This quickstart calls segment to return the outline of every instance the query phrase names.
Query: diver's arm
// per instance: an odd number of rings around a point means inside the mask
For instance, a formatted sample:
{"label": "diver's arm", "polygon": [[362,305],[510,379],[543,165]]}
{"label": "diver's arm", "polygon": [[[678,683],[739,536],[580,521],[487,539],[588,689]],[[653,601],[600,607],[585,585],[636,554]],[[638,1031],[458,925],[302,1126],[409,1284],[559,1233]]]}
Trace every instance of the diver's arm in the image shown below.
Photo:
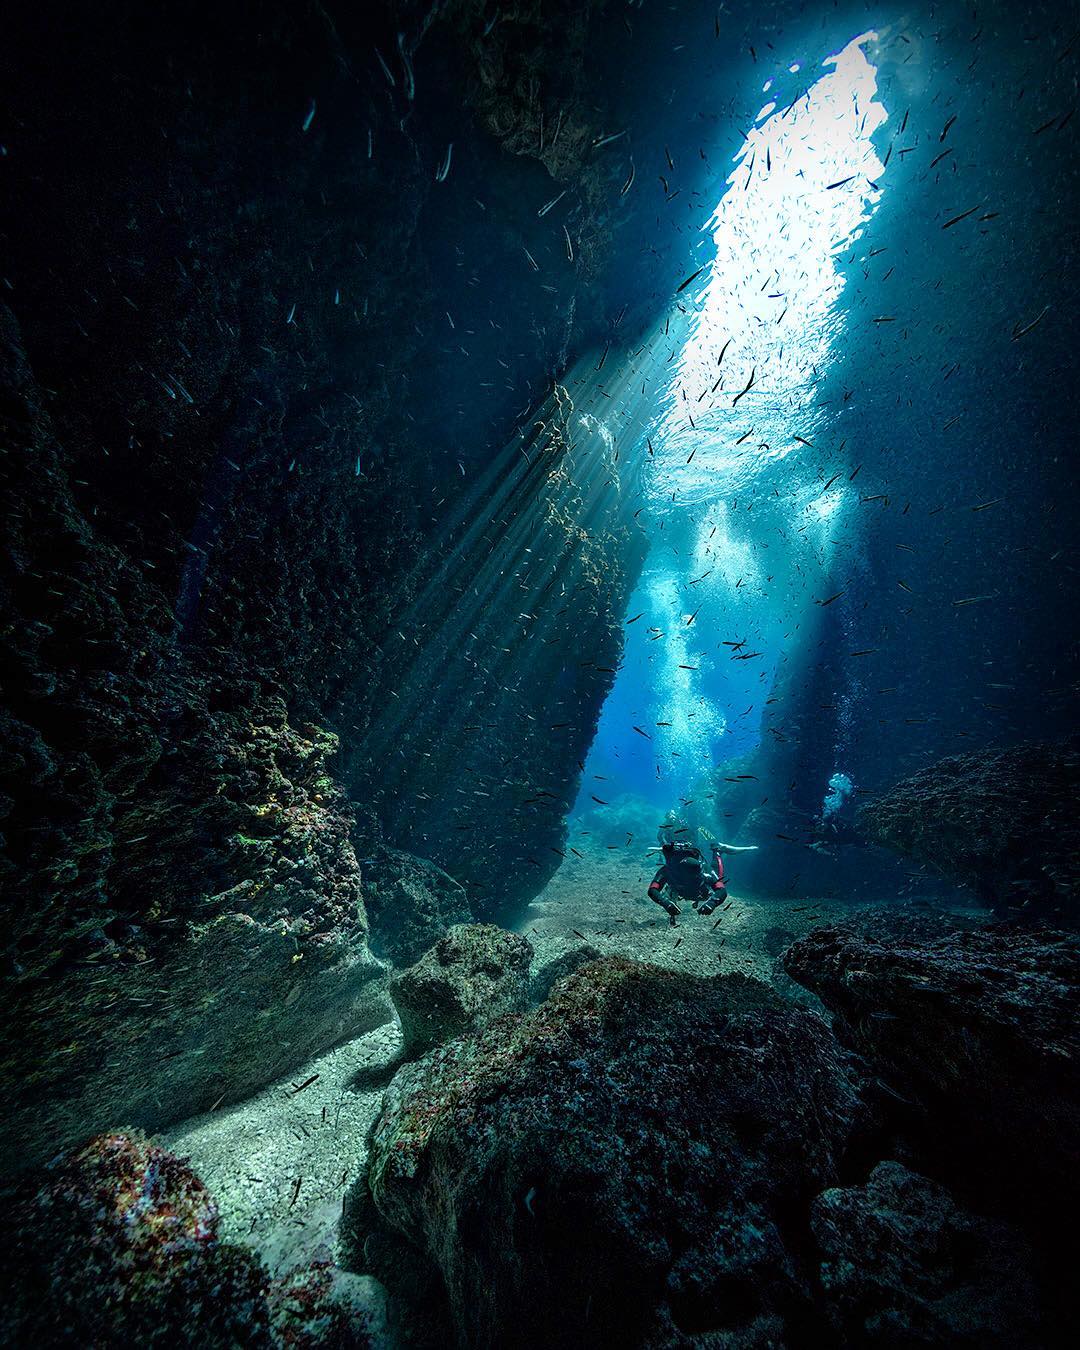
{"label": "diver's arm", "polygon": [[650,899],[659,900],[663,892],[666,882],[665,870],[662,866],[655,874],[648,888],[648,895]]}
{"label": "diver's arm", "polygon": [[751,851],[757,851],[759,847],[755,845],[749,846],[736,846],[724,843],[714,842],[712,846],[717,853],[743,853]]}

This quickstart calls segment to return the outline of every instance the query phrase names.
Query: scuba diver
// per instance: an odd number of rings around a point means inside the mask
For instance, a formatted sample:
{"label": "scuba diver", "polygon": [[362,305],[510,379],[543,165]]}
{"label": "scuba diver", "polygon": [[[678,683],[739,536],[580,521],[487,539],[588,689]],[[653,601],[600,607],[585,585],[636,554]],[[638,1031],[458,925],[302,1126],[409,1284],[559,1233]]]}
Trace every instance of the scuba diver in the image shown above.
{"label": "scuba diver", "polygon": [[728,897],[723,859],[723,854],[755,851],[758,846],[736,846],[718,842],[704,827],[696,831],[697,836],[706,844],[711,855],[712,869],[706,868],[704,851],[693,838],[693,832],[670,813],[658,831],[658,839],[664,859],[648,888],[648,897],[667,911],[671,926],[675,926],[680,909],[673,899],[664,895],[665,887],[678,897],[691,903],[700,915],[709,915]]}

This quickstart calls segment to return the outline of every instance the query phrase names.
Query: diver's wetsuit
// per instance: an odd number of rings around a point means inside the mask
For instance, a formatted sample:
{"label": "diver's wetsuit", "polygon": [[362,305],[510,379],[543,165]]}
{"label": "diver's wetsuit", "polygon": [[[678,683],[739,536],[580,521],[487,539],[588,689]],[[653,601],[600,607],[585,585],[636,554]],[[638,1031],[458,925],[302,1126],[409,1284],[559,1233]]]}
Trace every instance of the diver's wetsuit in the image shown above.
{"label": "diver's wetsuit", "polygon": [[723,863],[719,850],[713,849],[713,872],[703,868],[700,854],[696,849],[664,863],[658,870],[648,888],[649,898],[666,910],[673,923],[679,911],[674,902],[664,896],[664,888],[668,886],[674,894],[694,904],[700,914],[708,915],[727,898]]}

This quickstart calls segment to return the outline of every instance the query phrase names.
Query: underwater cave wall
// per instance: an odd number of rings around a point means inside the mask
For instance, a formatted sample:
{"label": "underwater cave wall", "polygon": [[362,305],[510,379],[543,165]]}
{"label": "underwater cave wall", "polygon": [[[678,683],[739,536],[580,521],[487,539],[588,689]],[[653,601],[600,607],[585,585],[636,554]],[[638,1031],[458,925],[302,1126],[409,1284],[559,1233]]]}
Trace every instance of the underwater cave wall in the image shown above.
{"label": "underwater cave wall", "polygon": [[[150,1128],[244,1095],[321,1048],[390,1016],[368,943],[355,815],[365,778],[348,765],[397,677],[386,639],[437,563],[428,550],[486,460],[549,387],[575,331],[587,335],[607,321],[602,269],[611,231],[598,206],[602,184],[625,170],[589,155],[605,119],[602,91],[583,103],[593,6],[527,7],[484,40],[482,7],[224,5],[146,7],[117,1],[88,12],[48,2],[13,17],[4,51],[3,582],[4,1031],[0,1050],[7,1107],[0,1146],[5,1171],[35,1163],[74,1137],[120,1123]],[[567,698],[578,744],[588,739],[603,691],[594,674],[570,674]],[[539,212],[557,171],[570,189],[575,258]],[[539,849],[562,827],[555,806],[518,826]],[[536,759],[530,725],[504,728],[500,754]],[[528,153],[546,109],[562,122],[558,151]],[[435,21],[442,33],[418,79],[418,47]],[[611,632],[596,647],[607,665]],[[466,836],[447,861],[469,854]]]}

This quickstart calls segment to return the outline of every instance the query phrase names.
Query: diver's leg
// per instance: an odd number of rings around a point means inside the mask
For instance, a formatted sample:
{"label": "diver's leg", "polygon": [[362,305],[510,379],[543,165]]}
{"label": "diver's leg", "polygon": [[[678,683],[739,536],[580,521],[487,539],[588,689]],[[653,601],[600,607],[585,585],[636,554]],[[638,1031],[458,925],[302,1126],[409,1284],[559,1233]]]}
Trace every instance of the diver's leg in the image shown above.
{"label": "diver's leg", "polygon": [[664,894],[660,887],[650,886],[649,891],[650,898],[668,913],[670,926],[675,926],[677,918],[681,912],[673,898]]}

